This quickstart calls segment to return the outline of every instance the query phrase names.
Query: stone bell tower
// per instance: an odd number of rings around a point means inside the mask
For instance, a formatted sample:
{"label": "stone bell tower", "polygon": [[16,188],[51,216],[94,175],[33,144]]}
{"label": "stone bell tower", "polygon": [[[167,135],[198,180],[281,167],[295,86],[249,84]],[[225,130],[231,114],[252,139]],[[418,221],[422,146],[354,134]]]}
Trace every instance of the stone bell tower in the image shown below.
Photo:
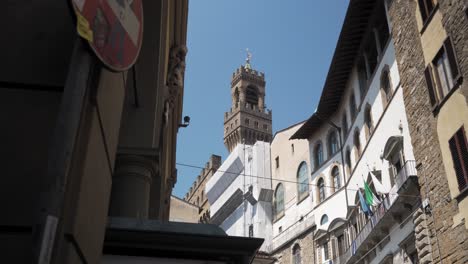
{"label": "stone bell tower", "polygon": [[245,65],[241,66],[232,74],[231,85],[231,91],[232,105],[230,111],[225,113],[224,120],[224,143],[230,153],[239,143],[245,142],[245,144],[252,145],[257,141],[271,142],[272,138],[272,111],[265,108],[265,82],[264,73],[253,69],[250,64],[251,54],[248,53]]}

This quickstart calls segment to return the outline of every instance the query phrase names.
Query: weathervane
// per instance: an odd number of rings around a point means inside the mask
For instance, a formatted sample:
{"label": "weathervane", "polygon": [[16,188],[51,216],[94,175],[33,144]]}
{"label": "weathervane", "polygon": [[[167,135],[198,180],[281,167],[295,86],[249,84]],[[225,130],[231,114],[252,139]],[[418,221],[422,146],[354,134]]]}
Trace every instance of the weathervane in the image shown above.
{"label": "weathervane", "polygon": [[248,48],[246,48],[247,55],[246,62],[246,68],[251,68],[250,62],[252,57],[252,55]]}

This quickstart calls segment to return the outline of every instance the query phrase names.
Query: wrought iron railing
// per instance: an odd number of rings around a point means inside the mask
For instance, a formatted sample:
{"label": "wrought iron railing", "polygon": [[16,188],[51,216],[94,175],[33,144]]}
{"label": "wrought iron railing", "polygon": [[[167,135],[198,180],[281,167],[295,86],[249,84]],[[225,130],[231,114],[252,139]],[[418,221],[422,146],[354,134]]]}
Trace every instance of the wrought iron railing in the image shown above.
{"label": "wrought iron railing", "polygon": [[406,161],[403,167],[397,174],[395,178],[395,184],[390,191],[390,194],[385,197],[381,204],[379,204],[375,210],[374,214],[369,219],[363,228],[362,228],[345,253],[339,256],[333,260],[334,264],[338,263],[343,264],[347,263],[349,260],[356,252],[362,244],[368,237],[375,227],[385,215],[388,210],[389,210],[396,200],[398,196],[398,191],[411,176],[417,176],[416,163],[413,159],[408,161]]}

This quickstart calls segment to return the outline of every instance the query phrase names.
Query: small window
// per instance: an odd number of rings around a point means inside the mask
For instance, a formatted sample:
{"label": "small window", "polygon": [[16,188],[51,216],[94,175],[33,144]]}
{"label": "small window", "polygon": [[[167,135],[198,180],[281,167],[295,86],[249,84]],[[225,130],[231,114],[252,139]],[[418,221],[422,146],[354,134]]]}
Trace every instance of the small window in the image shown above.
{"label": "small window", "polygon": [[245,120],[245,124],[248,125],[249,125],[250,121],[247,117]]}
{"label": "small window", "polygon": [[347,148],[345,156],[346,161],[346,165],[347,165],[349,170],[351,170],[351,153],[349,148]]}
{"label": "small window", "polygon": [[392,91],[392,86],[390,77],[389,66],[385,65],[382,71],[380,78],[380,82],[381,96],[383,103],[384,107],[386,107],[388,103],[389,103],[391,99],[393,94]]}
{"label": "small window", "polygon": [[235,123],[236,126],[238,124],[238,120],[236,118]]}
{"label": "small window", "polygon": [[323,202],[324,201],[326,197],[325,197],[326,195],[325,190],[325,186],[323,178],[320,178],[318,181],[317,187],[318,185],[319,198],[319,202]]}
{"label": "small window", "polygon": [[268,130],[268,125],[264,124],[263,127],[264,130]]}
{"label": "small window", "polygon": [[279,226],[278,231],[280,234],[283,230],[282,229],[282,226]]}
{"label": "small window", "polygon": [[454,50],[452,44],[451,39],[447,38],[442,48],[434,59],[431,64],[429,64],[425,71],[425,76],[429,93],[430,101],[433,107],[437,105],[441,100],[447,96],[449,92],[453,89],[459,77],[459,70],[457,61]]}
{"label": "small window", "polygon": [[340,174],[338,166],[334,166],[332,170],[332,174],[333,184],[335,191],[339,189],[341,187],[341,183]]}
{"label": "small window", "polygon": [[348,127],[347,117],[346,113],[343,114],[342,123],[342,128],[344,133],[343,134],[345,135],[347,133],[349,128]]}
{"label": "small window", "polygon": [[230,124],[231,130],[233,127],[233,123]]}
{"label": "small window", "polygon": [[297,178],[298,186],[297,184],[298,192],[298,199],[301,199],[308,194],[309,190],[308,177],[308,173],[307,164],[306,162],[302,162],[299,167],[297,173]]}
{"label": "small window", "polygon": [[357,111],[355,98],[354,95],[355,94],[351,94],[349,101],[350,107],[350,112],[351,118],[353,121],[356,116],[356,111]]}
{"label": "small window", "polygon": [[467,188],[468,176],[468,146],[465,132],[464,127],[461,127],[449,141],[449,145],[456,175],[459,189],[461,192]]}
{"label": "small window", "polygon": [[294,144],[291,144],[291,151],[293,155],[294,153]]}
{"label": "small window", "polygon": [[322,245],[324,258],[325,261],[329,260],[330,256],[329,253],[328,242],[326,242]]}
{"label": "small window", "polygon": [[293,264],[301,264],[301,249],[299,245],[297,244],[295,244],[293,248]]}
{"label": "small window", "polygon": [[319,168],[322,164],[324,162],[323,153],[323,148],[321,142],[317,143],[314,149],[314,154],[315,170]]}
{"label": "small window", "polygon": [[336,131],[332,131],[329,135],[328,140],[328,147],[329,157],[330,157],[337,152],[339,148],[338,141],[338,137]]}
{"label": "small window", "polygon": [[276,188],[274,198],[274,205],[275,217],[277,217],[284,213],[284,188],[282,184],[280,182]]}
{"label": "small window", "polygon": [[259,125],[258,121],[254,121],[254,125],[256,129],[257,127],[258,129]]}
{"label": "small window", "polygon": [[321,225],[323,225],[327,223],[328,223],[328,216],[325,214],[324,214],[321,219]]}
{"label": "small window", "polygon": [[419,9],[420,9],[421,16],[423,23],[425,23],[431,14],[435,7],[434,0],[418,0]]}
{"label": "small window", "polygon": [[356,150],[356,161],[361,155],[361,145],[359,135],[359,131],[356,129],[354,133],[354,143]]}
{"label": "small window", "polygon": [[374,126],[373,128],[373,123],[371,110],[371,106],[367,104],[364,115],[365,123],[366,136],[369,140],[370,135],[373,133]]}
{"label": "small window", "polygon": [[280,164],[279,157],[278,155],[275,159],[276,168],[279,168]]}
{"label": "small window", "polygon": [[254,237],[254,229],[252,228],[254,228],[253,224],[250,224],[249,227],[249,237]]}

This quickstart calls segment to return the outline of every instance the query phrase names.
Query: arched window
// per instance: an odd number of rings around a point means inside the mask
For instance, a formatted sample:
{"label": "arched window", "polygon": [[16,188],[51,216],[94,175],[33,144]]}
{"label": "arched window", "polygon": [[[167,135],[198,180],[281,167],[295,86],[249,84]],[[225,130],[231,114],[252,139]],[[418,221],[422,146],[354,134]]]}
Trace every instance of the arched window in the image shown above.
{"label": "arched window", "polygon": [[302,162],[299,167],[297,173],[297,182],[298,182],[297,186],[298,190],[298,198],[299,200],[303,198],[308,195],[309,190],[308,177],[308,173],[307,164],[306,162]]}
{"label": "arched window", "polygon": [[350,106],[350,110],[351,120],[355,120],[354,119],[356,116],[356,111],[357,111],[355,98],[354,94],[355,93],[351,94],[349,101]]}
{"label": "arched window", "polygon": [[257,106],[258,104],[258,91],[256,87],[252,86],[249,85],[246,90],[246,102],[252,105],[253,107],[254,105]]}
{"label": "arched window", "polygon": [[275,192],[275,198],[274,202],[275,216],[278,217],[282,214],[284,213],[284,188],[282,184],[281,183],[277,185]]}
{"label": "arched window", "polygon": [[239,102],[239,92],[237,87],[234,92],[233,98],[234,104],[235,102],[235,107],[237,107]]}
{"label": "arched window", "polygon": [[336,167],[333,167],[332,172],[331,172],[333,184],[335,191],[339,189],[341,187],[341,183],[340,174],[338,166],[334,166]]}
{"label": "arched window", "polygon": [[354,133],[354,143],[356,150],[356,161],[361,155],[361,144],[359,136],[359,131],[356,129]]}
{"label": "arched window", "polygon": [[389,65],[385,65],[382,70],[380,81],[381,94],[382,96],[383,106],[386,107],[392,96],[392,87],[389,69]]}
{"label": "arched window", "polygon": [[348,131],[348,127],[347,116],[345,112],[343,115],[342,121],[342,125],[343,135],[347,135],[346,134]]}
{"label": "arched window", "polygon": [[325,186],[323,178],[320,178],[318,181],[318,185],[317,183],[318,188],[319,198],[319,202],[320,202],[324,201],[326,197],[325,190]]}
{"label": "arched window", "polygon": [[317,169],[323,162],[324,161],[323,156],[323,148],[321,142],[320,142],[318,143],[317,143],[314,149],[314,155],[315,169]]}
{"label": "arched window", "polygon": [[329,134],[328,139],[328,147],[329,157],[330,157],[337,152],[339,148],[338,141],[338,137],[336,131],[333,131]]}
{"label": "arched window", "polygon": [[371,106],[368,104],[366,107],[364,115],[365,129],[366,134],[366,138],[369,139],[370,136],[373,132],[373,123],[371,110]]}
{"label": "arched window", "polygon": [[321,218],[320,224],[323,225],[327,223],[328,221],[328,217],[325,213]]}
{"label": "arched window", "polygon": [[346,151],[345,158],[346,160],[346,164],[348,168],[348,172],[352,171],[351,170],[351,153],[349,147],[348,147]]}
{"label": "arched window", "polygon": [[301,249],[299,245],[300,244],[295,244],[293,248],[293,253],[292,251],[293,259],[293,264],[301,264]]}

